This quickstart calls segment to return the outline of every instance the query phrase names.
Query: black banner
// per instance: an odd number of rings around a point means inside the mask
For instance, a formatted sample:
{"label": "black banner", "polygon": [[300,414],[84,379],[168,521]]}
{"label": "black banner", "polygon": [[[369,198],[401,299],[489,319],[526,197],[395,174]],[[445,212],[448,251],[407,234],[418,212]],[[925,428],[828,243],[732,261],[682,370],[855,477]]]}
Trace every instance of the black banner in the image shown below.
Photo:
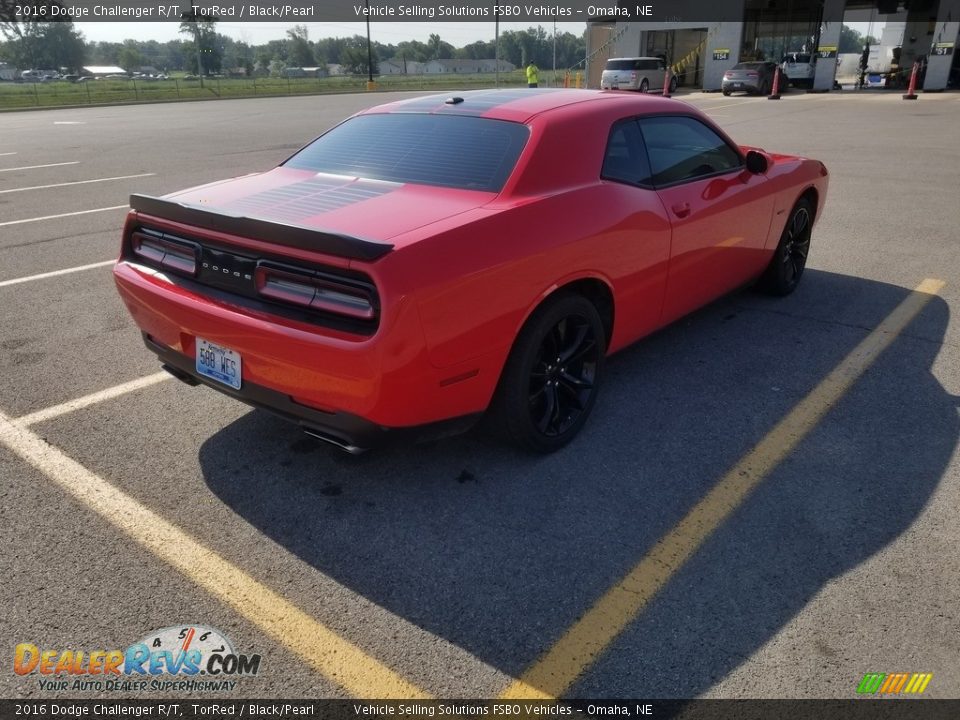
{"label": "black banner", "polygon": [[954,720],[960,716],[960,700],[930,700],[895,698],[863,698],[848,700],[592,700],[546,701],[442,700],[420,701],[271,700],[109,700],[0,700],[0,719],[33,718],[37,720],[67,720],[75,718],[179,718],[185,720],[219,720],[242,718],[278,720],[283,719],[321,718],[325,720],[368,720],[428,718],[515,720],[549,720],[567,718],[578,720],[618,717],[640,720],[674,718],[686,720]]}
{"label": "black banner", "polygon": [[597,20],[640,23],[743,21],[743,0],[648,0],[597,2],[586,0],[548,0],[515,4],[500,0],[303,0],[192,0],[134,0],[0,0],[0,22],[42,22],[70,20],[76,22],[178,22],[198,17],[233,23],[252,22],[302,23],[307,22],[425,22],[583,22]]}

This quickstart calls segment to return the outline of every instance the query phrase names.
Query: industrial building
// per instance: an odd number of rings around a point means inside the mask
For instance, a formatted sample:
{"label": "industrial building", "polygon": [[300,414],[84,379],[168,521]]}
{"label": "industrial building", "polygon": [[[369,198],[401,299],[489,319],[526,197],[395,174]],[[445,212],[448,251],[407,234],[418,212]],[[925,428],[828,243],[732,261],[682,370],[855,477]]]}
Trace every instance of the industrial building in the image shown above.
{"label": "industrial building", "polygon": [[960,30],[960,0],[715,0],[708,11],[716,21],[688,21],[697,11],[681,13],[682,22],[641,22],[599,17],[588,22],[586,73],[588,87],[599,87],[602,70],[608,57],[662,56],[680,77],[681,85],[719,92],[724,73],[741,60],[780,60],[785,53],[803,50],[814,54],[816,65],[812,91],[827,92],[835,87],[842,24],[867,23],[903,28],[896,51],[901,78],[919,61],[924,72],[918,90],[939,91],[956,82],[958,67],[957,41]]}

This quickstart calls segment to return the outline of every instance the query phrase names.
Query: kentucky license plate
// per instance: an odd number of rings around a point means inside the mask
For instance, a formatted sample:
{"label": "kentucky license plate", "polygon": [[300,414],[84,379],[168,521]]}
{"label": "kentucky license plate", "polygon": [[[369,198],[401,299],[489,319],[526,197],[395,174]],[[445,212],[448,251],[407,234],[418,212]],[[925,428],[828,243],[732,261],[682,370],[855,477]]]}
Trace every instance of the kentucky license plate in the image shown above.
{"label": "kentucky license plate", "polygon": [[235,389],[240,389],[242,380],[242,363],[240,354],[235,351],[198,337],[196,341],[196,370],[199,374],[217,381]]}

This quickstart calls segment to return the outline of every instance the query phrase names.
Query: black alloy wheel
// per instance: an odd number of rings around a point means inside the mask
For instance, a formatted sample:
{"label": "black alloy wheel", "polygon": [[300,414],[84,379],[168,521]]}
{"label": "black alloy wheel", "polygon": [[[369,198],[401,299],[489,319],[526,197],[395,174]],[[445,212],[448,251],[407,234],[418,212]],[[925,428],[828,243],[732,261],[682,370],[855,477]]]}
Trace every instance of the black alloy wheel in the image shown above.
{"label": "black alloy wheel", "polygon": [[645,77],[641,82],[641,83],[638,89],[639,93],[647,93],[649,86],[648,80]]}
{"label": "black alloy wheel", "polygon": [[567,444],[582,428],[594,405],[601,377],[606,345],[604,330],[598,312],[592,303],[581,295],[561,294],[546,301],[531,317],[521,332],[506,364],[490,413],[493,427],[524,448],[540,452],[551,452]]}
{"label": "black alloy wheel", "polygon": [[787,295],[794,291],[800,280],[804,270],[809,252],[812,232],[813,218],[811,205],[806,198],[801,198],[794,207],[789,217],[774,255],[761,281],[763,288],[774,295]]}

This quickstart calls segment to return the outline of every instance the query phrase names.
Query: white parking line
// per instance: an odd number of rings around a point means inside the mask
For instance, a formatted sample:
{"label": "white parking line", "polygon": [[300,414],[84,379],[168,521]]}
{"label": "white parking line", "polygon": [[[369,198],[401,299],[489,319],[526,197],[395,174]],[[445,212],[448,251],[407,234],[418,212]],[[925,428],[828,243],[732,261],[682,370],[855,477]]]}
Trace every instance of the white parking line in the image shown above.
{"label": "white parking line", "polygon": [[75,181],[37,186],[0,190],[0,194],[13,193],[27,191],[62,187],[75,185],[95,183],[145,177],[154,176],[156,173],[142,173],[133,175],[102,178],[79,181]]}
{"label": "white parking line", "polygon": [[5,222],[0,223],[0,227],[16,225],[46,220],[87,214],[120,209],[128,209],[129,205],[125,204],[123,205],[106,207],[102,208],[80,211],[50,215]]}
{"label": "white parking line", "polygon": [[25,166],[0,169],[0,172],[10,172],[14,171],[36,169],[62,166],[79,164],[80,161],[70,161],[68,162],[54,163],[30,166]]}
{"label": "white parking line", "polygon": [[91,269],[108,266],[116,262],[114,259],[55,271],[2,281],[0,281],[0,288],[43,279],[64,275]]}
{"label": "white parking line", "polygon": [[15,155],[18,153],[14,151],[15,152],[8,152],[0,153],[0,156],[8,156]]}
{"label": "white parking line", "polygon": [[25,427],[65,415],[70,413],[135,391],[174,378],[164,370],[156,373],[57,405],[22,416],[12,421],[16,425]]}

